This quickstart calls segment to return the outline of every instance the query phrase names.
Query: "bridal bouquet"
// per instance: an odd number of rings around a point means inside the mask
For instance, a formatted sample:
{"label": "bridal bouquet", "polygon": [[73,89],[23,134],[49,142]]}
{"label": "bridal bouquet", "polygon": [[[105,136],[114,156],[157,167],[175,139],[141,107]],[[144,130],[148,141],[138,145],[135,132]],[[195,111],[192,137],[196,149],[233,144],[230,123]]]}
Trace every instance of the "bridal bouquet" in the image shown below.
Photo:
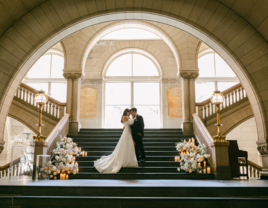
{"label": "bridal bouquet", "polygon": [[205,158],[209,158],[211,156],[208,154],[206,154],[206,146],[204,145],[200,145],[196,146],[194,142],[194,139],[189,139],[189,141],[184,140],[184,142],[179,142],[181,143],[176,144],[176,148],[179,153],[180,153],[180,157],[178,157],[178,162],[180,162],[180,168],[177,169],[179,172],[182,171],[189,173],[198,172],[198,173],[202,173],[202,168],[201,163],[205,161]]}
{"label": "bridal bouquet", "polygon": [[64,137],[66,138],[61,139],[61,141],[57,143],[57,148],[53,150],[54,154],[52,160],[48,162],[47,167],[40,168],[39,173],[39,178],[46,178],[48,175],[51,179],[61,173],[65,172],[67,174],[71,174],[69,173],[76,174],[78,171],[78,164],[75,160],[75,156],[77,156],[82,155],[81,150],[81,148],[78,148],[76,143],[73,142],[71,138],[70,138]]}

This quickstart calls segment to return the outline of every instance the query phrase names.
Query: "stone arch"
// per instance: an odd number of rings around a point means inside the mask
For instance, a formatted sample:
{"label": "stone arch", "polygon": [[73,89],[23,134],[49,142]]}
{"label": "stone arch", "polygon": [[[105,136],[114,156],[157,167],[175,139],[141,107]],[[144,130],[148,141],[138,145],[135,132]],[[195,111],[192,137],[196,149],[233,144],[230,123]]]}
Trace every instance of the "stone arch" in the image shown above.
{"label": "stone arch", "polygon": [[[112,3],[107,6],[100,1],[86,1],[75,4],[65,6],[63,2],[50,0],[34,8],[23,17],[2,29],[2,35],[0,41],[0,58],[1,70],[5,77],[5,82],[1,90],[1,123],[4,124],[14,93],[25,74],[33,63],[46,51],[52,46],[64,38],[77,31],[89,26],[108,21],[127,20],[146,20],[160,22],[183,30],[197,37],[216,51],[231,67],[237,75],[248,94],[258,128],[258,136],[259,140],[266,141],[267,122],[268,102],[266,98],[268,87],[267,83],[268,79],[267,67],[268,49],[266,40],[260,34],[260,33],[234,12],[227,7],[215,1],[211,1],[201,6],[198,4],[191,5],[191,9],[186,7],[190,4],[181,5],[179,1],[165,3],[160,9],[152,8],[154,4],[144,6],[137,6],[140,1],[135,1],[135,5],[131,4],[127,6],[123,5],[117,5],[116,9],[116,13],[111,12],[115,8]],[[0,132],[1,140],[3,136],[4,125],[2,125]],[[80,14],[79,11],[87,6],[87,10]],[[46,24],[42,24],[38,22],[46,22]],[[70,15],[67,11],[72,11]],[[24,19],[29,25],[25,24]],[[41,15],[33,15],[37,13]]]}
{"label": "stone arch", "polygon": [[137,28],[146,30],[153,33],[157,35],[169,46],[175,57],[175,58],[177,65],[178,70],[179,72],[180,64],[180,60],[178,52],[176,47],[172,39],[162,30],[161,30],[153,25],[146,22],[137,21],[133,22],[124,21],[120,21],[120,22],[109,25],[104,28],[94,35],[88,42],[85,48],[84,49],[83,54],[81,60],[81,66],[82,70],[84,70],[86,62],[87,57],[89,53],[96,43],[103,37],[108,34],[117,30],[129,28]]}

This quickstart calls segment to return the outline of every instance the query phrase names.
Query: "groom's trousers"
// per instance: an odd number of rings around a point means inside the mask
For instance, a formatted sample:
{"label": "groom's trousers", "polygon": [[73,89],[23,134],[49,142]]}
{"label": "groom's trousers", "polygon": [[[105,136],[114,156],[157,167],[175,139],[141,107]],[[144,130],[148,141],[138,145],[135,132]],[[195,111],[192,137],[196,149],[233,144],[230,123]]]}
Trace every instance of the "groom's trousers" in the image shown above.
{"label": "groom's trousers", "polygon": [[133,134],[133,139],[135,142],[135,151],[138,162],[141,159],[146,159],[145,156],[144,148],[143,144],[143,140],[141,136],[137,135],[134,136]]}

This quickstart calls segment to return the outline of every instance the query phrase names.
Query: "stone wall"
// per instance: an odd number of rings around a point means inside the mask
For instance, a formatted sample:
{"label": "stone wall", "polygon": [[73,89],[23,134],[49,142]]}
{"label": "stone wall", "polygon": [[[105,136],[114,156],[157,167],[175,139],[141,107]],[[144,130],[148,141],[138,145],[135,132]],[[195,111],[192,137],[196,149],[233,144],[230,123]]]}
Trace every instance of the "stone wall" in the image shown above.
{"label": "stone wall", "polygon": [[261,165],[261,159],[258,151],[256,141],[257,143],[257,130],[256,125],[255,118],[251,118],[238,126],[229,133],[227,135],[226,140],[236,140],[238,141],[238,145],[240,150],[248,151],[248,159],[255,163],[259,165]]}

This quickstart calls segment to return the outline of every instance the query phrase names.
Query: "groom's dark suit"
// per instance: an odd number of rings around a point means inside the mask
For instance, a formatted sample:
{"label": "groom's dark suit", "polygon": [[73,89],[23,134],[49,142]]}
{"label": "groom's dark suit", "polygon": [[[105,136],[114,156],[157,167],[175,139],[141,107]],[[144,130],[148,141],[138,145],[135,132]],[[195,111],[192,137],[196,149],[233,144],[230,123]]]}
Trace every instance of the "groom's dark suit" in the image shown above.
{"label": "groom's dark suit", "polygon": [[[144,132],[144,124],[143,117],[137,114],[134,120],[134,122],[132,126],[131,125],[133,139],[135,142],[135,149],[137,160],[139,161],[140,159],[145,160],[145,155],[143,143],[142,138],[143,140]],[[141,134],[141,136],[139,135],[137,134]]]}

